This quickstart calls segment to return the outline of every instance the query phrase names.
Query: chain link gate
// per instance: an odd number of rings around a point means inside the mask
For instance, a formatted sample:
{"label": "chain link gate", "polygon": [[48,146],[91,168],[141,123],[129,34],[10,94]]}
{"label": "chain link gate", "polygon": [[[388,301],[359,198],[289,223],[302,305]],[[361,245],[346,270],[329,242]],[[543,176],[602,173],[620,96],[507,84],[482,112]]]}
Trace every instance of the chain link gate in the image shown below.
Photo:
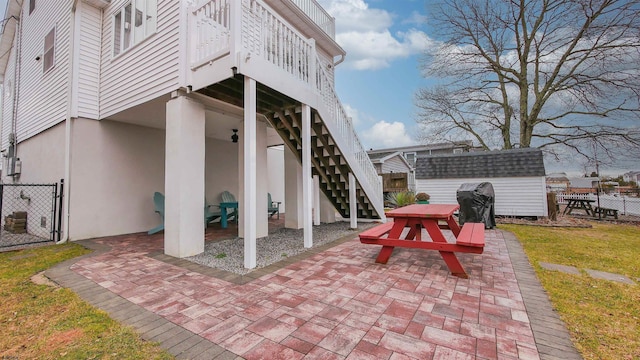
{"label": "chain link gate", "polygon": [[0,250],[32,244],[56,241],[60,240],[62,193],[63,180],[60,184],[0,184],[0,222],[2,226],[0,232]]}

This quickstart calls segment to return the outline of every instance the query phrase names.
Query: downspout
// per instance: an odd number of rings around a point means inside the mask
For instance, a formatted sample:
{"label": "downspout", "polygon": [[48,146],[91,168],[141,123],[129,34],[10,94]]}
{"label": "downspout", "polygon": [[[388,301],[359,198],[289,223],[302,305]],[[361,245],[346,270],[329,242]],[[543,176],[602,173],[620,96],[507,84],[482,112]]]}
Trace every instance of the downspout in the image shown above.
{"label": "downspout", "polygon": [[[16,57],[14,70],[14,74],[12,114],[9,144],[9,156],[15,159],[17,158],[17,127],[18,105],[20,82],[21,64],[22,32],[22,24],[21,20],[22,16],[22,9],[20,19],[13,18],[17,21],[16,50]],[[11,180],[15,183],[16,179],[14,175]]]}
{"label": "downspout", "polygon": [[341,54],[341,58],[336,62],[335,62],[333,66],[336,67],[340,64],[345,60],[345,54]]}
{"label": "downspout", "polygon": [[64,192],[63,207],[60,211],[64,210],[64,223],[63,236],[57,244],[65,243],[69,240],[70,200],[70,183],[71,161],[71,149],[72,117],[74,89],[73,82],[75,70],[75,45],[76,31],[75,27],[76,19],[76,12],[78,0],[73,0],[70,19],[69,56],[69,67],[67,93],[67,115],[65,119],[65,154],[64,177]]}

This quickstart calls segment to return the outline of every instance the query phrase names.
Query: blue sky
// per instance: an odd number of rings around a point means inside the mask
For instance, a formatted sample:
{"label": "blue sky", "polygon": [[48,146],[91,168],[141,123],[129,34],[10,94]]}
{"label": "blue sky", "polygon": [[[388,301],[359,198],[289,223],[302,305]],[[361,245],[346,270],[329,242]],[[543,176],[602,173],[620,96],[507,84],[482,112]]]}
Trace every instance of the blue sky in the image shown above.
{"label": "blue sky", "polygon": [[424,0],[318,0],[336,20],[336,40],[348,52],[345,61],[336,68],[336,91],[352,119],[363,144],[367,148],[383,148],[415,144],[412,134],[416,125],[413,98],[416,91],[427,83],[419,71],[419,59],[428,43],[428,38],[425,33],[426,28],[425,5]]}
{"label": "blue sky", "polygon": [[[336,68],[336,89],[339,97],[352,118],[360,139],[365,147],[375,149],[415,144],[416,122],[414,96],[418,89],[432,84],[422,76],[419,68],[421,56],[428,47],[434,45],[429,26],[428,0],[317,0],[336,20],[336,40],[347,52],[346,60]],[[576,157],[567,155],[566,159],[559,162],[550,158],[544,159],[547,173],[564,171],[573,176],[580,176],[585,170],[590,173],[595,167]],[[640,157],[637,153],[623,159],[616,159],[617,165],[600,165],[601,174],[616,176],[631,170],[640,170]]]}

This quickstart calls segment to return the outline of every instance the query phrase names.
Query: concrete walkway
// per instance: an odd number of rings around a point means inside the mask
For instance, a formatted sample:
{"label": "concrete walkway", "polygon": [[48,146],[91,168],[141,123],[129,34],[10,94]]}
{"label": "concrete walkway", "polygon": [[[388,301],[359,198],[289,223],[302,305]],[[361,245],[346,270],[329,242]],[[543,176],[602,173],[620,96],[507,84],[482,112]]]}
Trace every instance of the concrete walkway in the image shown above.
{"label": "concrete walkway", "polygon": [[459,254],[459,259],[470,275],[469,279],[452,278],[438,252],[396,249],[387,265],[374,263],[380,247],[362,244],[353,236],[243,276],[225,272],[161,255],[162,236],[141,234],[105,238],[80,242],[96,252],[63,263],[47,271],[46,275],[61,285],[72,289],[91,304],[108,312],[113,318],[133,327],[147,340],[157,341],[178,359],[554,359],[580,359],[563,324],[553,310],[517,240],[509,233],[493,230],[487,232],[487,244],[483,255]]}

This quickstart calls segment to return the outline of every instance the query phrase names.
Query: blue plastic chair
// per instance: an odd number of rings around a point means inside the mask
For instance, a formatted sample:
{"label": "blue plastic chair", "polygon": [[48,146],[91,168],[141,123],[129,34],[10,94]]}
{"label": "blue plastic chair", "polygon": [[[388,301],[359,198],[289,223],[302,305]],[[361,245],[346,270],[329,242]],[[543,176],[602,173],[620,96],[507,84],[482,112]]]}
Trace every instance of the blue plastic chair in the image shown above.
{"label": "blue plastic chair", "polygon": [[279,219],[279,211],[280,213],[279,207],[281,203],[282,202],[274,202],[273,203],[272,198],[270,193],[268,193],[268,210],[269,218],[270,218],[275,214],[277,214],[277,219]]}
{"label": "blue plastic chair", "polygon": [[153,199],[156,213],[160,214],[162,221],[160,225],[148,231],[148,234],[151,235],[164,230],[165,206],[165,198],[163,194],[159,192],[154,192]]}
{"label": "blue plastic chair", "polygon": [[[159,192],[155,192],[153,197],[155,209],[155,212],[161,215],[162,223],[156,227],[148,231],[148,234],[151,235],[159,232],[164,230],[165,206],[165,198],[163,194]],[[211,211],[210,208],[205,199],[204,214],[204,227],[206,228],[209,222],[221,217],[221,213],[218,211]]]}
{"label": "blue plastic chair", "polygon": [[212,211],[211,212],[210,207],[216,205],[208,205],[206,199],[205,198],[204,217],[204,223],[205,229],[209,223],[221,217],[221,212],[219,211]]}
{"label": "blue plastic chair", "polygon": [[[234,195],[228,191],[225,191],[221,193],[221,198],[223,203],[237,203],[237,201]],[[237,209],[238,208],[234,209],[229,208],[228,210],[227,208],[227,219],[229,220],[233,219],[237,221]]]}

